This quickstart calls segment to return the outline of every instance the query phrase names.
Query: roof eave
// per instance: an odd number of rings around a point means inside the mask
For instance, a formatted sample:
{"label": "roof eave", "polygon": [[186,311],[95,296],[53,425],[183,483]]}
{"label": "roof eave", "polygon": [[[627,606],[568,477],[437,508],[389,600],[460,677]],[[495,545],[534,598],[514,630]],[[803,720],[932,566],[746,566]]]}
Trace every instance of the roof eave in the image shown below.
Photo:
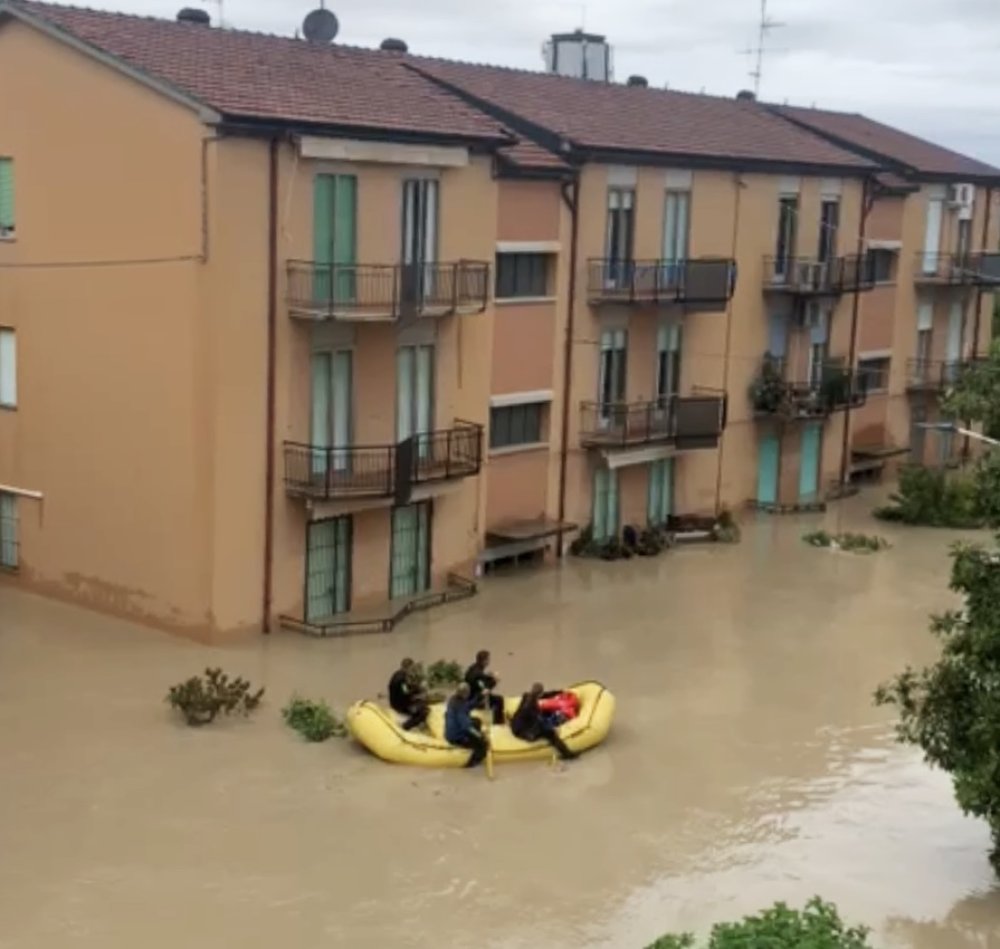
{"label": "roof eave", "polygon": [[221,117],[220,113],[205,102],[191,96],[170,83],[150,75],[102,49],[87,42],[41,17],[36,16],[6,0],[0,0],[0,23],[5,16],[19,21],[37,30],[45,35],[134,80],[173,101],[195,112],[205,124],[217,124]]}

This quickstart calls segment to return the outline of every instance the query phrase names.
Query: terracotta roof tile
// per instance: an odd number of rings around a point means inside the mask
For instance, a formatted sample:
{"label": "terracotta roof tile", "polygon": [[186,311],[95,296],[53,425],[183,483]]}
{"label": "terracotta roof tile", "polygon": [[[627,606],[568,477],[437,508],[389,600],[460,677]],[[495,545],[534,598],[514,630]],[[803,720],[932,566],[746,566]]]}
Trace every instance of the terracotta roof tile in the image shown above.
{"label": "terracotta roof tile", "polygon": [[521,138],[516,144],[500,148],[499,153],[506,161],[521,168],[536,170],[569,170],[571,166],[557,155],[540,145],[525,138]]}
{"label": "terracotta roof tile", "polygon": [[919,173],[960,177],[983,177],[1000,178],[1000,169],[960,154],[858,114],[788,106],[770,106],[775,113],[807,126],[844,144],[908,167]]}
{"label": "terracotta roof tile", "polygon": [[401,64],[397,55],[340,46],[318,46],[300,40],[159,19],[17,0],[10,4],[111,55],[146,74],[167,83],[226,116],[276,120],[478,139],[501,139],[508,137],[498,123]]}
{"label": "terracotta roof tile", "polygon": [[417,70],[490,105],[561,136],[583,148],[623,150],[693,157],[791,163],[862,170],[871,167],[871,162],[780,119],[757,104],[718,97],[589,81],[548,74],[409,56],[408,60]]}

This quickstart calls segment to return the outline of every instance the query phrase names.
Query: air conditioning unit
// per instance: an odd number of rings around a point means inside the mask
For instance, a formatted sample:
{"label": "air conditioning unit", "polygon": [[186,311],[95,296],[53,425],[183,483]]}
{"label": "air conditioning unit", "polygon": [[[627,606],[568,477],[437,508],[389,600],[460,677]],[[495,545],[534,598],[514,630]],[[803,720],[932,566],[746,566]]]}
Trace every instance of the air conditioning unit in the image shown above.
{"label": "air conditioning unit", "polygon": [[971,184],[954,184],[950,186],[949,195],[949,205],[955,209],[972,209],[975,197],[975,187]]}

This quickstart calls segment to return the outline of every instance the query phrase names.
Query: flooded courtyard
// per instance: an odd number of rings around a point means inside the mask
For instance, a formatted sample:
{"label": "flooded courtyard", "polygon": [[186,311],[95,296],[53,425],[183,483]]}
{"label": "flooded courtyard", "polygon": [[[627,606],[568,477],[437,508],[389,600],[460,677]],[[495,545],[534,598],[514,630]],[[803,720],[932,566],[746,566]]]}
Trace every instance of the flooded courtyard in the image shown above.
{"label": "flooded courtyard", "polygon": [[[782,899],[800,904],[815,893],[839,904],[846,918],[872,925],[880,947],[1000,947],[1000,893],[986,859],[986,827],[959,814],[946,776],[926,769],[917,753],[892,743],[891,713],[873,708],[870,695],[880,679],[935,655],[926,615],[949,605],[947,545],[959,534],[876,525],[866,518],[871,499],[859,498],[818,517],[747,521],[741,545],[688,547],[649,561],[608,564],[583,562],[488,580],[477,599],[411,618],[393,634],[327,642],[283,634],[221,648],[205,647],[0,586],[0,942],[2,949],[145,947],[448,947],[459,946],[639,949],[664,931],[705,928]],[[489,782],[483,772],[416,771],[382,764],[346,741],[309,746],[283,725],[278,711],[294,691],[339,706],[380,692],[400,657],[469,659],[481,647],[491,647],[503,689],[519,692],[537,677],[552,685],[597,677],[618,697],[618,717],[607,744],[569,765],[508,765]],[[267,687],[266,704],[254,717],[195,730],[178,723],[162,700],[168,686],[214,663]],[[869,557],[815,550],[800,542],[803,530],[821,525],[880,532],[894,548]]]}

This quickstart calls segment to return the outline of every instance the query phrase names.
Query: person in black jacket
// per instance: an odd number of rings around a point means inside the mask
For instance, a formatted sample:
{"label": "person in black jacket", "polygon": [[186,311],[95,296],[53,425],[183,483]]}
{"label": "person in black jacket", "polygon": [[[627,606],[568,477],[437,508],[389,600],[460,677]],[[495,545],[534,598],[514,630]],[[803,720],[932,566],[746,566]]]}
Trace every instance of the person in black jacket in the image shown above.
{"label": "person in black jacket", "polygon": [[504,705],[502,696],[492,694],[498,683],[498,679],[489,671],[490,653],[486,650],[481,650],[476,655],[475,661],[466,671],[464,681],[469,686],[472,708],[485,708],[487,693],[489,693],[489,705],[492,711],[494,725],[502,725],[504,721]]}
{"label": "person in black jacket", "polygon": [[539,699],[544,695],[544,686],[540,683],[535,683],[528,692],[523,694],[521,701],[511,720],[510,727],[513,734],[524,741],[533,742],[543,738],[552,745],[564,760],[574,759],[578,756],[568,748],[559,736],[554,726],[545,718],[539,707]]}
{"label": "person in black jacket", "polygon": [[414,661],[409,658],[404,658],[399,668],[390,678],[388,686],[388,695],[391,708],[398,713],[407,717],[401,726],[405,731],[419,727],[425,723],[429,713],[429,708],[421,686],[415,675]]}

